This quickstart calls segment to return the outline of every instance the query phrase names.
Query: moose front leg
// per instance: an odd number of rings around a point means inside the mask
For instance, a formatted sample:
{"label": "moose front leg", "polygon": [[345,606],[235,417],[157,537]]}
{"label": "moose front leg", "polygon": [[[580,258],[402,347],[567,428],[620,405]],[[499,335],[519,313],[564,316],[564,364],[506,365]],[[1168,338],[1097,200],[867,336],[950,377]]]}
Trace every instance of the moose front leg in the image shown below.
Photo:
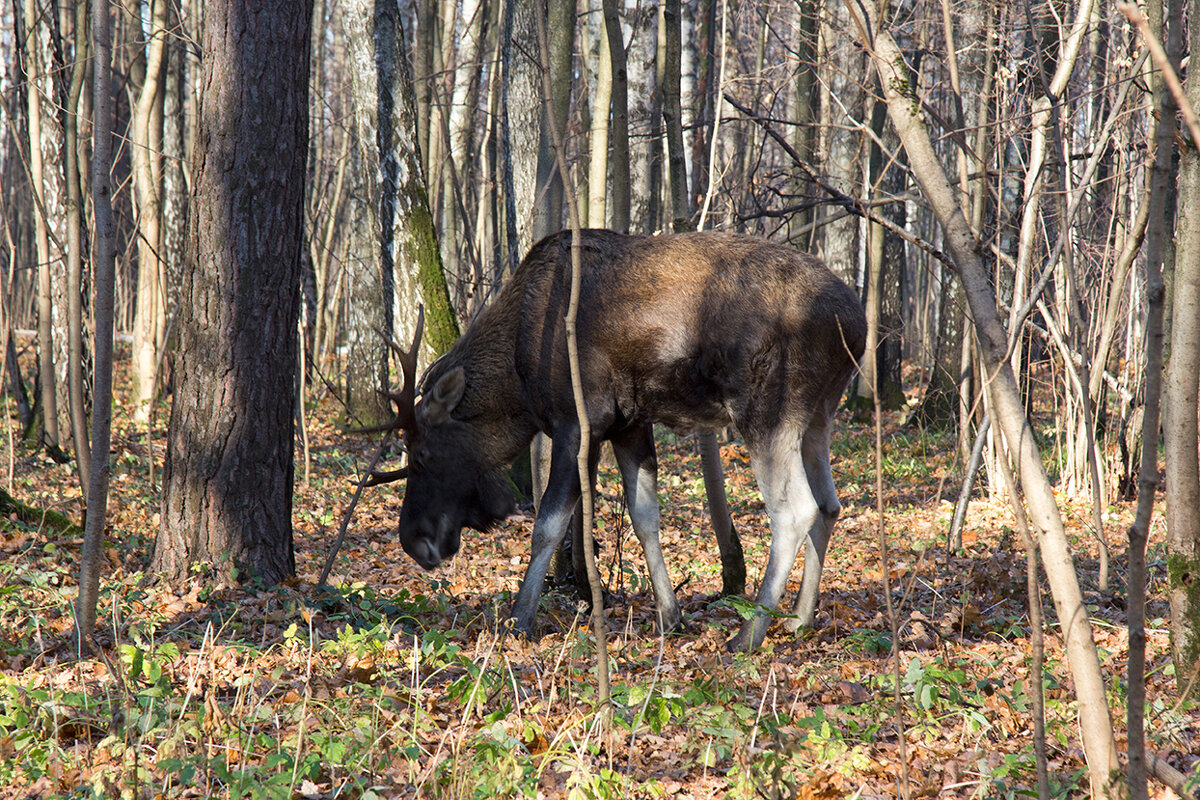
{"label": "moose front leg", "polygon": [[578,438],[577,431],[574,436],[560,435],[553,439],[550,470],[546,488],[539,505],[533,531],[531,558],[512,610],[514,628],[528,635],[532,633],[545,577],[555,552],[564,536],[580,499],[580,489],[576,457]]}

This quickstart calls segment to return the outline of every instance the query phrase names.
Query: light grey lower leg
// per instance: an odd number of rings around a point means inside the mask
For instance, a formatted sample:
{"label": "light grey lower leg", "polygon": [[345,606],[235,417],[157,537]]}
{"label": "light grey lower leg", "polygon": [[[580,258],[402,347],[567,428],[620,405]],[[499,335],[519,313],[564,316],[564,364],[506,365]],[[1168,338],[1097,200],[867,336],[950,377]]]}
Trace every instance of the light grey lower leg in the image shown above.
{"label": "light grey lower leg", "polygon": [[819,510],[809,532],[805,556],[802,583],[793,608],[794,619],[788,620],[786,627],[793,632],[802,627],[811,628],[814,623],[819,594],[819,584],[832,531],[841,509],[833,479],[829,456],[829,430],[827,426],[808,430],[802,444],[802,455],[811,490]]}
{"label": "light grey lower leg", "polygon": [[512,610],[515,628],[528,634],[532,632],[545,577],[557,547],[562,540],[579,502],[580,492],[578,477],[575,471],[574,448],[563,441],[555,440],[549,477],[535,521],[532,539],[532,555]]}
{"label": "light grey lower leg", "polygon": [[649,431],[642,435],[649,441],[626,442],[614,442],[614,450],[622,475],[624,489],[631,521],[644,553],[656,603],[660,631],[669,632],[680,625],[682,617],[661,549],[659,534],[660,518],[657,495],[656,466],[651,435]]}
{"label": "light grey lower leg", "polygon": [[[804,535],[812,528],[819,512],[800,456],[798,438],[781,433],[774,442],[757,454],[752,454],[756,477],[770,517],[772,536],[769,560],[755,602],[773,611],[779,603]],[[729,643],[730,649],[752,649],[762,643],[769,621],[767,617],[757,617],[744,623],[740,631]]]}

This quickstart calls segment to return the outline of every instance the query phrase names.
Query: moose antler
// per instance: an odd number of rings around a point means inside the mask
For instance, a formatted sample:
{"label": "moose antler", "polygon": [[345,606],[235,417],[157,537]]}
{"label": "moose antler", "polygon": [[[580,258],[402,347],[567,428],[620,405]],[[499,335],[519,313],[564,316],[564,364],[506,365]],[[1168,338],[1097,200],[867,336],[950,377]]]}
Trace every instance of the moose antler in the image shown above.
{"label": "moose antler", "polygon": [[386,430],[414,430],[416,425],[415,410],[415,395],[417,359],[423,330],[423,304],[418,309],[418,316],[411,348],[407,351],[403,350],[386,332],[381,330],[380,333],[389,347],[394,353],[403,373],[403,383],[401,391],[395,392],[386,387],[381,390],[381,394],[393,402],[397,408],[396,414],[391,422],[381,427]]}

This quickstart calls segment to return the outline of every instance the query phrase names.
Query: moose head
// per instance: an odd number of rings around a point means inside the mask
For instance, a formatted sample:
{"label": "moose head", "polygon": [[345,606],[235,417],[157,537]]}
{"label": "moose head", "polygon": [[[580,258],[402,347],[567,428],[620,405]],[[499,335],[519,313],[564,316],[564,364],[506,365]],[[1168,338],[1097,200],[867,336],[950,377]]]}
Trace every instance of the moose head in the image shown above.
{"label": "moose head", "polygon": [[467,390],[465,370],[446,362],[436,362],[428,369],[417,395],[416,363],[423,329],[423,306],[419,311],[412,347],[406,352],[384,333],[384,338],[396,356],[403,373],[403,388],[398,393],[385,388],[382,393],[397,406],[395,418],[383,428],[402,431],[409,464],[397,471],[372,473],[368,486],[406,478],[407,484],[399,524],[399,537],[404,551],[425,569],[432,569],[458,552],[462,527],[483,531],[507,517],[515,507],[515,501],[500,467],[482,461],[478,426],[454,417]]}

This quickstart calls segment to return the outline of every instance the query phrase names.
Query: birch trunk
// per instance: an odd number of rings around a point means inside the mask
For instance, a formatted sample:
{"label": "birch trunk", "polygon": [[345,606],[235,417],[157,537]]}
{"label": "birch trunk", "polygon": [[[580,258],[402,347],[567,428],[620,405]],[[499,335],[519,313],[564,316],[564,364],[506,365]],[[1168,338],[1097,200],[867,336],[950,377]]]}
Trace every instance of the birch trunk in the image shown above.
{"label": "birch trunk", "polygon": [[156,389],[155,380],[166,327],[165,274],[162,256],[162,174],[163,104],[165,89],[168,0],[151,0],[144,78],[132,113],[130,154],[138,227],[137,244],[138,264],[136,304],[132,351],[134,420],[142,424],[148,422]]}

